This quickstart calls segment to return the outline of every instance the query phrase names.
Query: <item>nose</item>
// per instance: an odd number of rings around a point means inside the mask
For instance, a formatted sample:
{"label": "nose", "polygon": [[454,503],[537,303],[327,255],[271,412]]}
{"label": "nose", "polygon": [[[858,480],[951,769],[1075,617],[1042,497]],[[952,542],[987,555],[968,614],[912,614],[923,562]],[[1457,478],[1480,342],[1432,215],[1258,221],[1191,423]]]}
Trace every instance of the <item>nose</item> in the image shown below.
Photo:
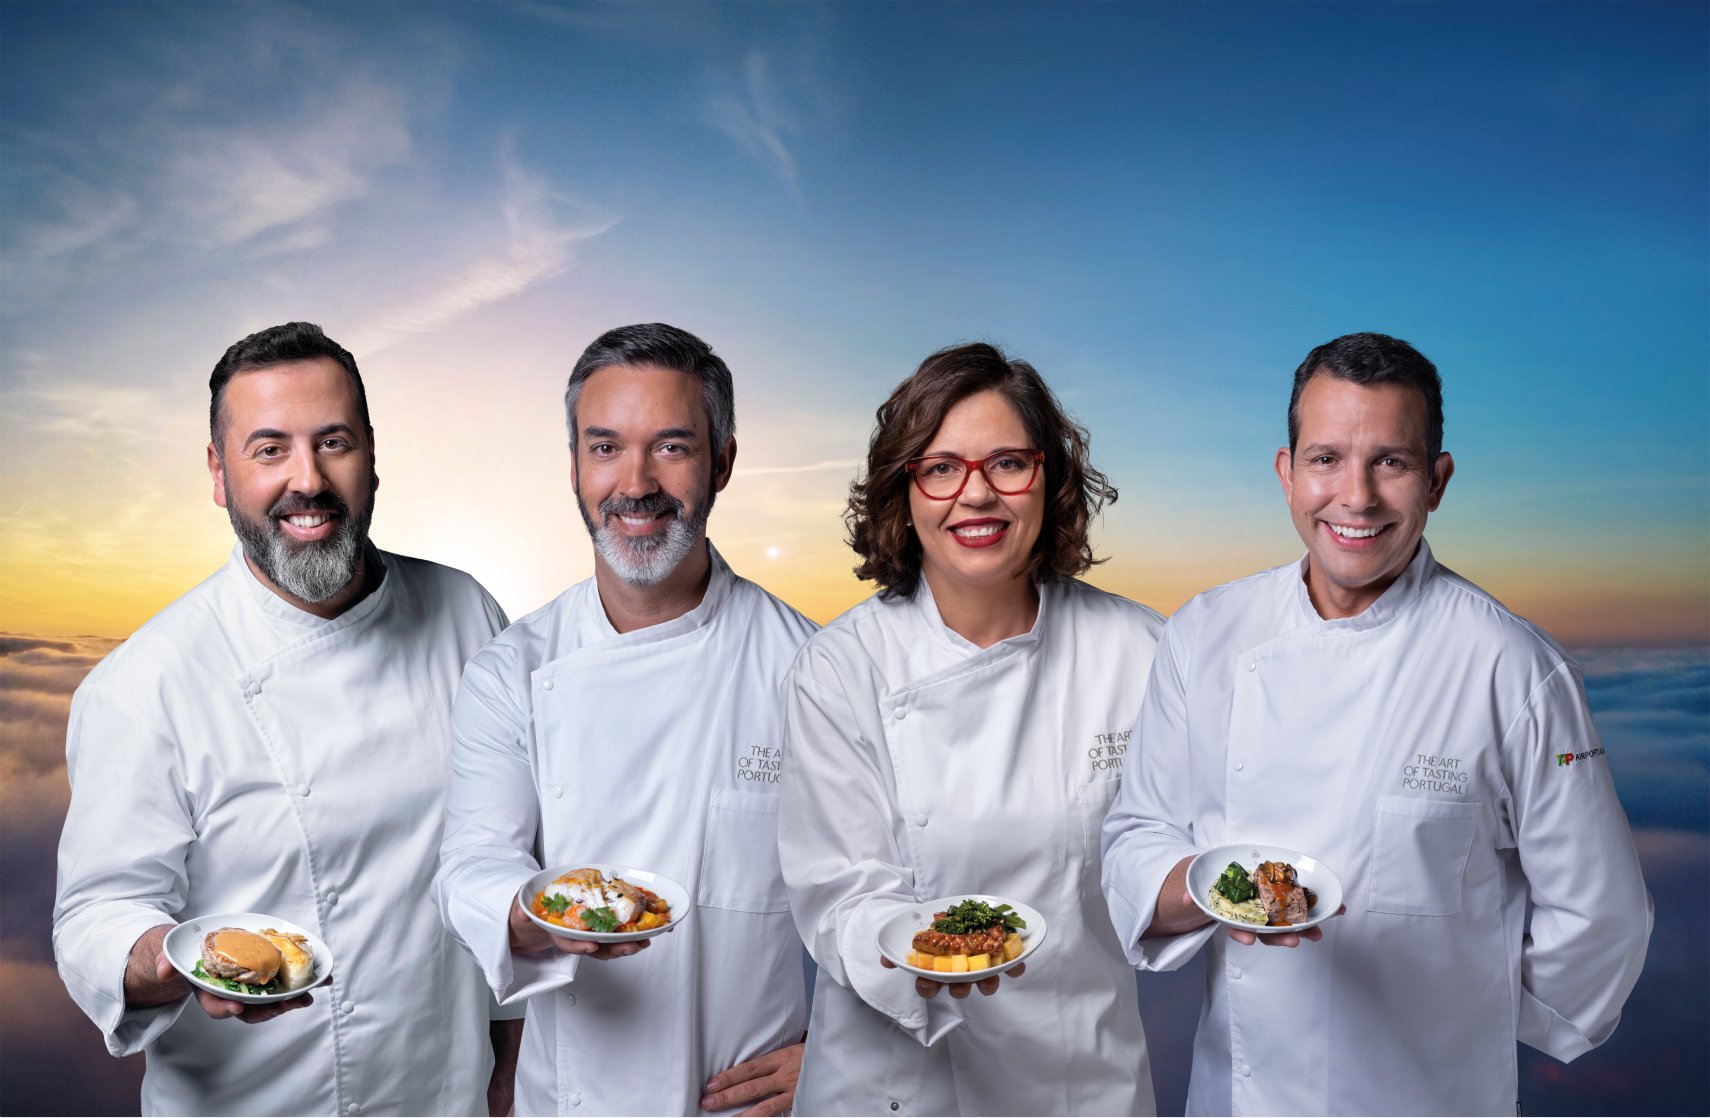
{"label": "nose", "polygon": [[1362,468],[1350,468],[1345,473],[1343,488],[1343,505],[1351,510],[1362,510],[1371,508],[1375,503],[1375,490],[1369,470]]}
{"label": "nose", "polygon": [[649,495],[658,488],[654,474],[652,454],[644,452],[636,452],[626,455],[619,490],[624,497],[633,499]]}
{"label": "nose", "polygon": [[321,461],[311,445],[294,449],[292,457],[290,485],[293,491],[307,495],[314,495],[323,492],[327,487]]}
{"label": "nose", "polygon": [[961,502],[971,506],[984,506],[995,500],[995,493],[991,488],[982,467],[970,470],[960,496]]}

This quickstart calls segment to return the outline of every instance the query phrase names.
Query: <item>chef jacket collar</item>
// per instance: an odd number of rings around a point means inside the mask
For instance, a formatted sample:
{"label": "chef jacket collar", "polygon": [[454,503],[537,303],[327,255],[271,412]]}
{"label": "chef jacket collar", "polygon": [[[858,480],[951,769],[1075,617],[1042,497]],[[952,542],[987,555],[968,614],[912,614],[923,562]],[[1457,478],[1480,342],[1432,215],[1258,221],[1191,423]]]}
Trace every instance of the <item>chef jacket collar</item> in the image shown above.
{"label": "chef jacket collar", "polygon": [[677,618],[620,635],[610,621],[599,595],[597,581],[590,579],[589,583],[597,608],[592,611],[599,636],[606,638],[623,638],[628,641],[639,642],[667,639],[709,624],[730,594],[736,578],[709,538],[706,542],[710,564],[709,582],[700,604]]}
{"label": "chef jacket collar", "polygon": [[934,634],[956,652],[966,655],[1009,649],[1036,643],[1043,630],[1051,596],[1051,583],[1035,582],[1039,600],[1035,621],[1027,632],[997,642],[988,649],[983,649],[948,626],[943,620],[924,574],[919,580],[913,601],[919,617],[929,633]]}
{"label": "chef jacket collar", "polygon": [[254,603],[269,620],[306,634],[355,624],[373,613],[387,596],[392,581],[386,578],[386,567],[377,548],[370,543],[365,544],[367,561],[378,574],[380,582],[372,592],[335,618],[322,618],[292,605],[259,579],[248,563],[241,543],[234,544],[230,565],[234,568]]}
{"label": "chef jacket collar", "polygon": [[1292,581],[1299,608],[1306,622],[1326,632],[1362,632],[1380,627],[1401,614],[1410,606],[1434,573],[1437,567],[1427,542],[1422,537],[1416,554],[1407,567],[1373,604],[1360,614],[1349,618],[1323,619],[1311,602],[1306,582],[1309,556],[1304,556],[1297,566],[1298,576]]}

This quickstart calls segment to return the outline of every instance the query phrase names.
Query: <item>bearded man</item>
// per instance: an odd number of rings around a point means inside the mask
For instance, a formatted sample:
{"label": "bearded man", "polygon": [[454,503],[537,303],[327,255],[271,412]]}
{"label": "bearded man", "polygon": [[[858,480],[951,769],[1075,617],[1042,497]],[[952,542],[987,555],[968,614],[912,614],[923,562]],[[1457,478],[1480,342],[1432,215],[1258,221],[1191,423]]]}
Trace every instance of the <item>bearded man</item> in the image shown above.
{"label": "bearded man", "polygon": [[[595,547],[595,574],[510,628],[469,663],[454,710],[453,768],[437,897],[446,926],[471,950],[501,1003],[530,1006],[517,1080],[517,1113],[686,1114],[757,1104],[748,1114],[782,1114],[792,1102],[807,1017],[801,945],[787,908],[776,841],[780,680],[814,626],[783,603],[734,573],[706,539],[707,514],[731,475],[736,450],[731,372],[703,341],[670,325],[648,324],[610,330],[582,353],[566,390],[574,493]],[[519,888],[540,869],[611,863],[651,869],[686,886],[692,911],[673,914],[682,925],[656,941],[599,944],[556,937],[535,926],[519,904]]]}
{"label": "bearded man", "polygon": [[[239,541],[227,565],[147,623],[89,674],[73,699],[66,754],[73,795],[61,842],[53,945],[69,993],[102,1031],[113,1056],[147,1052],[143,1113],[405,1114],[507,1112],[519,1021],[492,1024],[482,976],[437,924],[428,896],[440,835],[451,705],[464,662],[505,624],[501,609],[466,573],[377,550],[367,539],[377,482],[373,432],[355,359],[312,324],[289,323],[250,335],[228,349],[211,375],[209,466],[215,503],[227,511]],[[291,1001],[251,1006],[198,989],[194,992],[163,951],[165,935],[179,921],[247,912],[314,931],[337,955],[329,982]]]}

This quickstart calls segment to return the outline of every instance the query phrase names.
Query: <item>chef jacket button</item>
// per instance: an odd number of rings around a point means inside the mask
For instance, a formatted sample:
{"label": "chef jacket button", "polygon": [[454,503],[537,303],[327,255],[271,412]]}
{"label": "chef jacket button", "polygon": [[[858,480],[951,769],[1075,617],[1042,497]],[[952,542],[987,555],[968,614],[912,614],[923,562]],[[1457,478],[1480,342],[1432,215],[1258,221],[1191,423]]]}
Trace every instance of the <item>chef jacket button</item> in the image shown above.
{"label": "chef jacket button", "polygon": [[555,685],[553,680],[547,680],[542,685],[544,690],[553,690]]}
{"label": "chef jacket button", "polygon": [[566,1004],[572,1006],[576,1005],[576,996],[573,992],[566,995]]}
{"label": "chef jacket button", "polygon": [[900,1108],[900,1103],[894,1100],[889,1103],[891,1111],[898,1111]]}
{"label": "chef jacket button", "polygon": [[563,789],[561,785],[553,785],[550,790],[551,794],[554,798],[562,798],[563,794]]}
{"label": "chef jacket button", "polygon": [[907,707],[899,706],[894,709],[894,715],[896,719],[901,720],[905,718],[907,713]]}
{"label": "chef jacket button", "polygon": [[345,1111],[346,1115],[355,1115],[360,1114],[361,1110],[360,1106],[354,1102],[346,1106]]}
{"label": "chef jacket button", "polygon": [[1235,771],[1239,772],[1244,770],[1244,762],[1238,761],[1234,763],[1233,767]]}
{"label": "chef jacket button", "polygon": [[338,900],[338,894],[336,890],[329,890],[325,896],[326,903],[330,906],[336,904]]}
{"label": "chef jacket button", "polygon": [[1250,672],[1255,672],[1258,666],[1256,662],[1249,662],[1247,665],[1247,670]]}
{"label": "chef jacket button", "polygon": [[1242,970],[1238,967],[1231,967],[1230,972],[1231,979],[1238,979],[1242,977]]}
{"label": "chef jacket button", "polygon": [[355,1008],[354,1002],[350,1000],[345,1000],[340,1007],[341,1011],[346,1015],[353,1013]]}
{"label": "chef jacket button", "polygon": [[306,781],[296,786],[296,792],[299,797],[308,797],[311,791],[310,786]]}
{"label": "chef jacket button", "polygon": [[1241,1074],[1245,1077],[1250,1077],[1251,1073],[1250,1065],[1244,1064],[1240,1067]]}
{"label": "chef jacket button", "polygon": [[582,1100],[580,1094],[571,1094],[568,1100],[571,1106],[580,1106]]}
{"label": "chef jacket button", "polygon": [[917,826],[923,827],[927,825],[928,817],[925,813],[920,813],[915,816],[915,822]]}

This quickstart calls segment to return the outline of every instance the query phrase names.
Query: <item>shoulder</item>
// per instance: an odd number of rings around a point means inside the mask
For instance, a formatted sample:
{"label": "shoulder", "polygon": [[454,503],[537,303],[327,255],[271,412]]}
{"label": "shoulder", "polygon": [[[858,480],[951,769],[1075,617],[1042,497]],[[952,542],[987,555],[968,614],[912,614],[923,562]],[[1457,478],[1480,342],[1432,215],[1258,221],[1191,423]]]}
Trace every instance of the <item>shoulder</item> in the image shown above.
{"label": "shoulder", "polygon": [[1196,631],[1259,623],[1270,629],[1284,615],[1296,592],[1294,584],[1300,579],[1300,564],[1296,561],[1255,573],[1217,586],[1195,595],[1172,614],[1165,631],[1179,640],[1186,634]]}
{"label": "shoulder", "polygon": [[381,551],[388,578],[396,577],[418,598],[453,606],[482,606],[494,600],[477,580],[462,570],[420,558]]}
{"label": "shoulder", "polygon": [[800,679],[822,686],[832,686],[850,674],[850,669],[857,665],[874,663],[878,651],[890,643],[904,641],[904,619],[912,604],[907,599],[897,598],[887,601],[875,594],[843,613],[813,634],[805,643],[790,672],[790,679]]}
{"label": "shoulder", "polygon": [[1496,664],[1521,669],[1541,680],[1564,666],[1576,675],[1580,668],[1569,652],[1539,626],[1511,611],[1485,590],[1439,563],[1421,593],[1422,616],[1431,624],[1449,627],[1456,645],[1478,647],[1496,654]]}
{"label": "shoulder", "polygon": [[[106,691],[123,690],[133,695],[158,694],[168,681],[180,681],[218,670],[217,664],[235,665],[237,640],[231,630],[232,611],[243,588],[236,582],[229,567],[223,567],[147,621],[108,654],[85,678],[76,693],[81,700]],[[235,666],[228,673],[235,679],[240,673]]]}
{"label": "shoulder", "polygon": [[754,582],[733,573],[732,599],[747,603],[750,610],[750,623],[767,630],[798,647],[812,637],[820,629],[817,625],[785,602]]}
{"label": "shoulder", "polygon": [[1046,584],[1045,592],[1054,598],[1053,604],[1077,621],[1089,620],[1099,625],[1142,631],[1155,639],[1161,634],[1166,622],[1162,614],[1148,606],[1125,597],[1093,586],[1077,579],[1063,579]]}

